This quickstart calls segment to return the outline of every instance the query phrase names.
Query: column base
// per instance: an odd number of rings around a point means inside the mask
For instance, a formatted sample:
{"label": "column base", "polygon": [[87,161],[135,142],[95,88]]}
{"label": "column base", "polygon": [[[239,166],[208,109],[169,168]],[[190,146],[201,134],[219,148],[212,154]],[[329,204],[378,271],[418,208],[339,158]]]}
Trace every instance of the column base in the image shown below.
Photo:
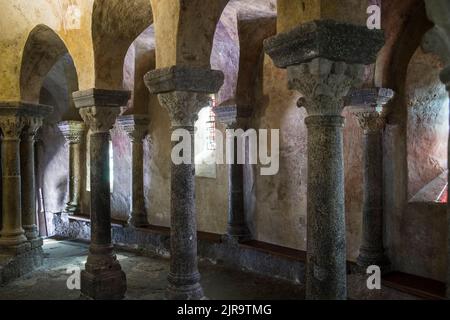
{"label": "column base", "polygon": [[43,246],[43,239],[42,237],[38,237],[30,240],[29,241],[31,245],[31,249],[33,249],[38,248]]}
{"label": "column base", "polygon": [[204,293],[200,283],[195,283],[197,284],[191,285],[176,286],[171,284],[167,287],[165,297],[168,300],[208,300],[204,295]]}
{"label": "column base", "polygon": [[390,262],[389,260],[384,253],[385,252],[375,251],[377,252],[364,249],[361,249],[360,252],[359,256],[357,258],[357,266],[361,269],[363,269],[361,271],[365,273],[367,268],[374,265],[380,267],[383,273],[390,271],[388,270],[390,266]]}
{"label": "column base", "polygon": [[117,260],[115,255],[111,253],[112,247],[110,246],[93,246],[91,243],[90,251],[85,268],[81,273],[81,293],[87,298],[98,300],[119,300],[124,298],[127,288],[126,275],[122,270],[120,264]]}
{"label": "column base", "polygon": [[32,225],[30,226],[23,226],[25,233],[26,238],[30,241],[38,238],[39,234],[38,229],[36,225]]}
{"label": "column base", "polygon": [[30,242],[26,242],[18,244],[8,244],[8,242],[4,243],[0,241],[0,249],[1,253],[5,253],[6,254],[15,256],[20,255],[27,252],[31,250],[32,247]]}
{"label": "column base", "polygon": [[84,298],[96,300],[120,300],[124,298],[127,289],[126,276],[122,270],[104,271],[96,274],[83,270],[81,273],[81,294]]}
{"label": "column base", "polygon": [[147,216],[141,213],[133,213],[132,212],[131,217],[128,222],[130,225],[136,228],[138,228],[145,227],[150,225],[147,219]]}
{"label": "column base", "polygon": [[193,274],[178,274],[169,273],[168,278],[169,285],[166,290],[166,299],[171,300],[205,300],[204,294],[200,282],[200,275],[198,272]]}

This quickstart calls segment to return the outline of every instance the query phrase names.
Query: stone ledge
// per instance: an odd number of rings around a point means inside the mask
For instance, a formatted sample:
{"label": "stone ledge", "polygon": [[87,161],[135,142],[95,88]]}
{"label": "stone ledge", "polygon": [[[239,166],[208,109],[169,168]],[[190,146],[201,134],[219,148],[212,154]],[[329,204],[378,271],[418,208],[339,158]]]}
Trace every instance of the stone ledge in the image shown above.
{"label": "stone ledge", "polygon": [[211,94],[217,92],[223,84],[224,80],[224,76],[221,71],[195,67],[185,66],[174,66],[166,68],[158,69],[151,71],[145,75],[144,80],[151,94],[157,94],[175,91],[197,92],[200,93]]}
{"label": "stone ledge", "polygon": [[376,61],[377,54],[384,44],[384,32],[381,30],[370,30],[364,26],[359,26],[346,23],[341,23],[331,20],[317,20],[303,24],[287,32],[279,34],[264,41],[264,47],[266,52],[272,59],[277,67],[283,68],[308,62],[316,58],[324,58],[334,61],[340,61],[348,63],[368,65]]}
{"label": "stone ledge", "polygon": [[127,105],[127,103],[131,96],[131,91],[115,90],[111,90],[92,88],[87,90],[74,92],[72,95],[76,108],[93,107],[113,107],[117,108],[122,107]]}
{"label": "stone ledge", "polygon": [[[263,246],[256,247],[250,243],[240,244],[228,240],[221,235],[203,232],[198,232],[198,253],[200,258],[219,264],[235,268],[246,270],[269,277],[274,277],[298,283],[304,283],[305,265],[302,253],[299,257],[293,256],[301,251],[291,250],[288,255],[287,248],[279,254],[275,254]],[[170,257],[170,228],[159,226],[149,226],[145,228],[136,228],[117,226],[112,226],[112,241],[114,245],[122,249],[136,251],[141,253],[166,257]],[[63,221],[60,214],[54,214],[54,221],[58,237],[89,241],[90,237],[90,223],[88,219],[79,220],[71,219]],[[272,251],[282,247],[269,245]]]}
{"label": "stone ledge", "polygon": [[44,257],[43,251],[42,247],[37,247],[19,255],[14,255],[0,254],[0,285],[4,285],[32,271],[41,266],[42,266]]}

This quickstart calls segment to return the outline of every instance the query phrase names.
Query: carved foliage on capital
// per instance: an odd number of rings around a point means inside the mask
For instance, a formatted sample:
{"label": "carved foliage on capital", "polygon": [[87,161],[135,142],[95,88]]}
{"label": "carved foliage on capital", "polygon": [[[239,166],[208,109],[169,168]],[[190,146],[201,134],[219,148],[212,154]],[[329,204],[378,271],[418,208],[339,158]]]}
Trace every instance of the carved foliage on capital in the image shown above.
{"label": "carved foliage on capital", "polygon": [[354,112],[354,114],[357,119],[360,126],[364,131],[366,133],[374,133],[378,132],[384,128],[385,124],[385,118],[381,113],[377,112]]}
{"label": "carved foliage on capital", "polygon": [[59,127],[66,141],[70,144],[79,144],[83,142],[84,135],[85,131],[85,126],[84,122],[78,121],[66,121],[68,122],[63,122],[58,124]]}
{"label": "carved foliage on capital", "polygon": [[122,125],[122,126],[124,130],[127,134],[132,142],[142,142],[148,132],[148,127],[147,125],[139,124],[128,124],[126,125]]}
{"label": "carved foliage on capital", "polygon": [[289,87],[300,92],[303,96],[297,104],[301,107],[305,107],[309,115],[340,115],[344,107],[344,99],[352,87],[362,84],[364,72],[364,65],[354,64],[349,64],[342,62],[336,62],[322,58],[318,58],[306,63],[288,67],[288,71]]}
{"label": "carved foliage on capital", "polygon": [[113,127],[117,118],[120,113],[120,108],[116,107],[98,107],[95,106],[91,107],[80,108],[80,114],[84,121],[87,126],[88,126],[92,133],[96,133],[109,132]]}
{"label": "carved foliage on capital", "polygon": [[28,116],[23,118],[24,126],[23,133],[23,137],[26,139],[34,139],[39,129],[43,124],[43,119],[42,117],[32,116]]}
{"label": "carved foliage on capital", "polygon": [[174,92],[164,93],[158,95],[159,101],[168,112],[173,126],[194,126],[195,121],[198,119],[198,113],[201,109],[209,104],[210,98],[208,94],[182,91],[172,91]]}
{"label": "carved foliage on capital", "polygon": [[23,117],[22,116],[12,115],[8,115],[4,116],[0,116],[0,127],[2,131],[3,137],[3,139],[19,139],[23,129],[26,123]]}

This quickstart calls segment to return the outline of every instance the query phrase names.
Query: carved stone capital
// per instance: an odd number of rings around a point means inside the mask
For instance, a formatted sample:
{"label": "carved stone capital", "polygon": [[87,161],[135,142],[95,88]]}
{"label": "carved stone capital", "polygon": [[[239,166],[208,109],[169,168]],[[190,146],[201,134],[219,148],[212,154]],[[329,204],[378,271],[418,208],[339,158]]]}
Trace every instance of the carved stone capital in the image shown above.
{"label": "carved stone capital", "polygon": [[23,117],[24,125],[22,136],[25,140],[26,139],[34,140],[38,130],[43,124],[43,119],[42,117],[30,116],[25,116]]}
{"label": "carved stone capital", "polygon": [[85,126],[84,122],[80,121],[64,121],[57,124],[67,142],[70,144],[80,144],[83,140],[84,135],[86,127]]}
{"label": "carved stone capital", "polygon": [[353,111],[352,112],[357,119],[360,126],[364,131],[365,134],[376,133],[381,131],[384,128],[386,120],[381,111],[369,110],[359,109],[361,110]]}
{"label": "carved stone capital", "polygon": [[91,131],[93,133],[108,132],[113,127],[117,117],[121,112],[120,108],[126,105],[131,96],[130,91],[112,90],[106,90],[93,88],[85,91],[73,92],[73,98],[76,108],[80,109],[80,114],[84,121]]}
{"label": "carved stone capital", "polygon": [[22,116],[14,115],[0,115],[0,127],[2,131],[4,140],[17,140],[19,139],[25,124],[24,118]]}
{"label": "carved stone capital", "polygon": [[121,116],[118,118],[118,122],[123,129],[129,136],[132,142],[142,142],[146,135],[148,131],[149,120],[148,116],[144,115],[139,115],[131,115]]}
{"label": "carved stone capital", "polygon": [[289,88],[299,91],[304,96],[298,100],[298,107],[305,107],[309,115],[340,115],[344,106],[344,99],[352,87],[360,85],[363,80],[364,66],[360,64],[349,64],[342,62],[336,62],[322,58],[318,58],[306,63],[287,67],[288,71]]}
{"label": "carved stone capital", "polygon": [[158,97],[161,104],[168,112],[173,127],[194,126],[195,121],[198,119],[198,112],[210,102],[210,98],[208,94],[182,91],[173,91],[173,92],[158,94]]}
{"label": "carved stone capital", "polygon": [[23,129],[26,129],[25,135],[30,135],[34,136],[41,125],[44,117],[48,115],[53,109],[51,106],[37,104],[27,103],[19,101],[20,102],[0,102],[0,127],[1,127],[4,139],[20,139]]}
{"label": "carved stone capital", "polygon": [[100,133],[109,132],[113,127],[117,118],[120,113],[120,109],[115,107],[85,107],[80,110],[80,114],[82,118],[92,133]]}

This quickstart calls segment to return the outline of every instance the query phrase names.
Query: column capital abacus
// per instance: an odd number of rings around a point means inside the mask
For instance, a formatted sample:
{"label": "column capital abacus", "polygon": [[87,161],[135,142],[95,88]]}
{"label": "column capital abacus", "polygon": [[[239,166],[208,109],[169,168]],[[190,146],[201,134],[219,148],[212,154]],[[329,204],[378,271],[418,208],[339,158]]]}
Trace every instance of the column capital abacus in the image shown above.
{"label": "column capital abacus", "polygon": [[120,116],[117,121],[130,138],[132,142],[140,142],[144,139],[148,132],[148,127],[150,122],[148,115],[139,114],[135,114],[131,115]]}
{"label": "column capital abacus", "polygon": [[151,94],[158,94],[158,99],[164,107],[169,113],[173,127],[192,127],[197,119],[197,113],[211,101],[209,95],[218,91],[222,85],[225,77],[221,71],[195,67],[185,66],[172,66],[172,67],[154,70],[146,74],[144,80]]}
{"label": "column capital abacus", "polygon": [[213,111],[216,117],[216,120],[220,123],[225,124],[227,128],[234,129],[240,128],[243,129],[247,126],[248,121],[251,117],[253,113],[253,109],[247,105],[226,104],[222,104],[214,108]]}
{"label": "column capital abacus", "polygon": [[117,117],[121,112],[120,108],[126,105],[131,96],[130,91],[114,90],[107,90],[94,88],[84,91],[73,92],[73,98],[76,108],[80,109],[79,111],[82,118],[93,134],[94,133],[102,133],[109,132],[114,125]]}
{"label": "column capital abacus", "polygon": [[66,141],[70,144],[78,144],[82,142],[86,128],[85,123],[82,121],[71,120],[67,121],[63,121],[57,124]]}

